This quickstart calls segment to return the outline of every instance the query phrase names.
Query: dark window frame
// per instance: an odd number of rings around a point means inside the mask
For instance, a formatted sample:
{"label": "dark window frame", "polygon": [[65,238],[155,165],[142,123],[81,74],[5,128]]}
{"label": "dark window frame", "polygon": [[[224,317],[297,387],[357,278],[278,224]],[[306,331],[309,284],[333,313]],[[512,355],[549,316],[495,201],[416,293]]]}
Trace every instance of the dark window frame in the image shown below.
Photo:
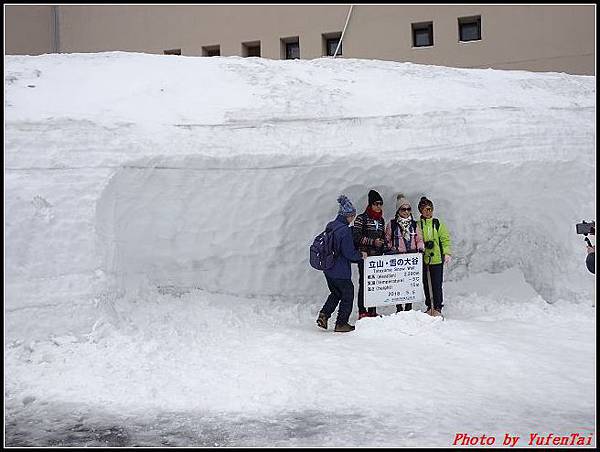
{"label": "dark window frame", "polygon": [[[322,46],[322,56],[331,57],[335,51],[335,47],[332,48],[330,53],[330,42],[335,41],[340,42],[342,33],[340,30],[339,32],[329,32],[321,34]],[[340,50],[337,56],[343,56],[343,41],[340,46]]]}
{"label": "dark window frame", "polygon": [[[203,46],[202,49],[202,56],[206,57],[219,56],[220,56],[220,45],[213,45],[209,46]],[[216,54],[214,53],[217,52]]]}
{"label": "dark window frame", "polygon": [[[287,60],[292,59],[301,59],[301,53],[299,36],[294,37],[280,38],[281,48],[281,59]],[[289,58],[290,52],[290,46],[294,45],[297,46],[298,57]]]}
{"label": "dark window frame", "polygon": [[[411,25],[412,36],[412,40],[413,48],[429,47],[433,47],[434,45],[433,25],[433,21],[413,23]],[[417,44],[417,33],[422,31],[426,31],[429,39],[429,43],[420,45]]]}
{"label": "dark window frame", "polygon": [[[458,36],[459,42],[464,42],[479,41],[482,39],[481,28],[481,15],[475,15],[477,16],[459,17],[458,20]],[[463,27],[465,26],[472,25],[475,24],[477,28],[477,37],[470,39],[463,39]]]}
{"label": "dark window frame", "polygon": [[[248,42],[243,42],[242,45],[242,56],[245,57],[261,57],[262,51],[261,45],[261,41],[250,41]],[[258,48],[258,54],[254,54],[256,48],[257,50]]]}

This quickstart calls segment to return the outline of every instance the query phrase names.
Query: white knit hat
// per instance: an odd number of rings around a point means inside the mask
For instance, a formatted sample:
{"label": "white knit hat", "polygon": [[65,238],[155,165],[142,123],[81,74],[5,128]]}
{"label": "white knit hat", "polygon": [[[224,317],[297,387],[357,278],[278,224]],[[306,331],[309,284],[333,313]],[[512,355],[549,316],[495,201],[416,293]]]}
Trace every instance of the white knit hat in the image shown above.
{"label": "white knit hat", "polygon": [[407,205],[412,207],[410,203],[403,193],[398,193],[396,200],[396,213],[400,207],[404,205]]}

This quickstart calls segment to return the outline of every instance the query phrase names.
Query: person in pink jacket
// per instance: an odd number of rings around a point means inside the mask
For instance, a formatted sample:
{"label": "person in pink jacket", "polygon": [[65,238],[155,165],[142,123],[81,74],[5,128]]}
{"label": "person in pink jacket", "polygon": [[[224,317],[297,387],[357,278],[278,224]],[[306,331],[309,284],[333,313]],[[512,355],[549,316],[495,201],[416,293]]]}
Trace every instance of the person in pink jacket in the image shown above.
{"label": "person in pink jacket", "polygon": [[[410,203],[403,193],[397,194],[395,217],[386,225],[385,232],[386,242],[388,246],[388,253],[397,254],[423,252],[424,248],[423,236],[418,224],[414,219],[412,215],[412,208]],[[403,304],[396,305],[396,312],[412,310],[412,303],[406,303],[403,310]]]}

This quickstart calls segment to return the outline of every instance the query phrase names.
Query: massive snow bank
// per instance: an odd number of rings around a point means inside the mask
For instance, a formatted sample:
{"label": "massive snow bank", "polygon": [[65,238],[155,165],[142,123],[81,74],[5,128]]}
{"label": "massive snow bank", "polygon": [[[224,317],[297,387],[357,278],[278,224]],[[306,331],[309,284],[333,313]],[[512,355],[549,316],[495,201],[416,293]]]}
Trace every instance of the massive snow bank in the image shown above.
{"label": "massive snow bank", "polygon": [[584,265],[585,250],[573,224],[595,214],[595,78],[555,73],[461,69],[365,60],[272,61],[263,59],[178,57],[116,53],[5,57],[5,214],[7,310],[38,304],[76,305],[91,297],[130,291],[149,284],[178,293],[196,287],[215,292],[242,295],[322,295],[322,276],[308,266],[308,246],[313,236],[336,214],[336,195],[346,192],[360,211],[365,206],[367,190],[374,187],[385,197],[385,218],[391,218],[396,192],[406,192],[414,207],[422,193],[434,200],[437,214],[447,223],[453,238],[454,259],[445,276],[450,281],[482,272],[496,273],[513,268],[521,269],[527,282],[549,303],[560,300],[593,303],[593,283]]}

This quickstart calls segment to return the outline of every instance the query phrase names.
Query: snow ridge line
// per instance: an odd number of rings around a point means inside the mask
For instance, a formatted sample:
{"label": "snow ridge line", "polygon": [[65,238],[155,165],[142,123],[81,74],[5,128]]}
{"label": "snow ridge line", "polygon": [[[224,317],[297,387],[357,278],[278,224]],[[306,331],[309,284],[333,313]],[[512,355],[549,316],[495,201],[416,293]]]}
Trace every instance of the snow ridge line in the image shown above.
{"label": "snow ridge line", "polygon": [[[491,107],[472,107],[460,108],[452,110],[435,110],[418,113],[404,113],[385,115],[345,116],[317,117],[270,117],[251,121],[245,120],[234,120],[223,123],[204,124],[200,123],[186,123],[172,124],[176,127],[187,128],[237,127],[241,126],[250,127],[281,123],[308,123],[312,122],[316,123],[366,121],[374,121],[390,119],[401,119],[416,118],[426,116],[439,116],[446,118],[453,116],[457,116],[462,119],[465,113],[496,111],[497,110],[515,112],[526,112],[530,114],[529,108],[513,106],[493,106]],[[580,107],[547,107],[547,110],[566,111],[595,111],[595,106],[584,106]]]}

